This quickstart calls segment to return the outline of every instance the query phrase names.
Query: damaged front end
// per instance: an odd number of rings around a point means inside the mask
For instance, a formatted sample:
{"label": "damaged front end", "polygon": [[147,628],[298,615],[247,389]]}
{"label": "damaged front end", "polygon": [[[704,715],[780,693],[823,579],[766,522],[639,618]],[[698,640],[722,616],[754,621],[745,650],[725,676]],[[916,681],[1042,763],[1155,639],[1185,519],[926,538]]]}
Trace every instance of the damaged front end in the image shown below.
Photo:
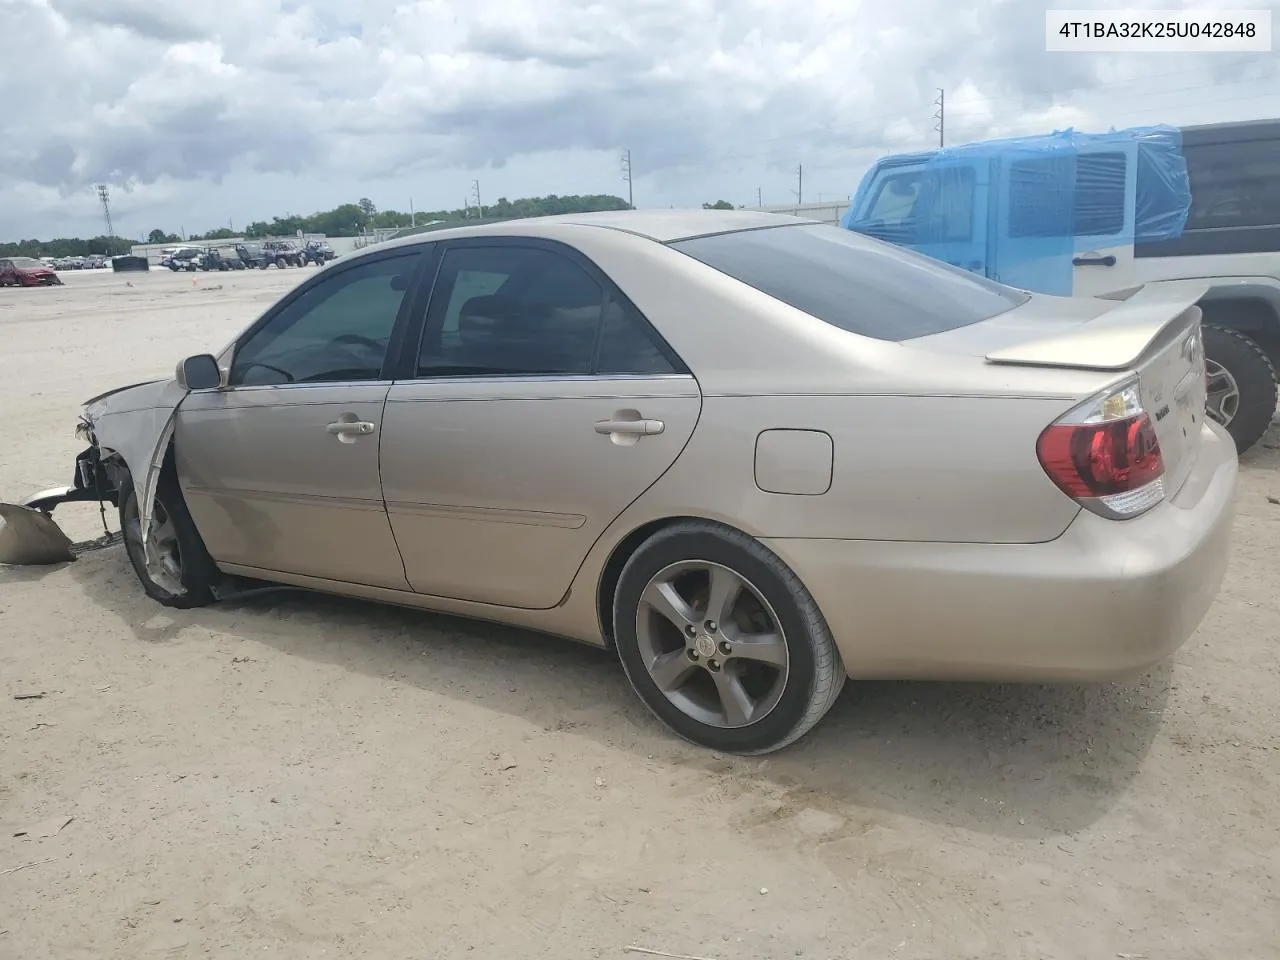
{"label": "damaged front end", "polygon": [[106,502],[119,508],[122,485],[130,479],[137,490],[141,546],[148,565],[161,565],[149,539],[156,490],[173,431],[176,410],[189,391],[180,379],[135,384],[87,400],[75,433],[90,445],[76,457],[72,485],[43,490],[18,503],[0,503],[0,563],[23,565],[50,564],[74,560],[73,543],[52,518],[53,511],[64,502]]}
{"label": "damaged front end", "polygon": [[119,506],[116,487],[102,461],[100,449],[92,438],[92,424],[83,416],[76,429],[77,436],[90,441],[90,445],[77,456],[71,485],[43,490],[16,504],[0,503],[0,563],[19,565],[45,565],[74,560],[73,544],[53,519],[52,513],[60,504],[72,502],[104,502]]}

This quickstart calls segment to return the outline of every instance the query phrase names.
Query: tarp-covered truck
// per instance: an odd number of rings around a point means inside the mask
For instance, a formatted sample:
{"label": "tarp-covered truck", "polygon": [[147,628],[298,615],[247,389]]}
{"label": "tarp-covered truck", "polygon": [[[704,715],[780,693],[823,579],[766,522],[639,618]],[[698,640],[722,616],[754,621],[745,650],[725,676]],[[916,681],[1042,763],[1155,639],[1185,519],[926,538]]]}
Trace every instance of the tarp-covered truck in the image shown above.
{"label": "tarp-covered truck", "polygon": [[1208,283],[1202,300],[1209,414],[1225,425],[1241,452],[1255,444],[1271,422],[1277,407],[1275,369],[1280,363],[1280,119],[1179,128],[1160,125],[1090,135],[1069,130],[1041,136],[979,142],[930,152],[884,157],[865,175],[841,223],[847,228],[904,246],[1016,287],[1046,294],[1126,298],[1145,284]]}

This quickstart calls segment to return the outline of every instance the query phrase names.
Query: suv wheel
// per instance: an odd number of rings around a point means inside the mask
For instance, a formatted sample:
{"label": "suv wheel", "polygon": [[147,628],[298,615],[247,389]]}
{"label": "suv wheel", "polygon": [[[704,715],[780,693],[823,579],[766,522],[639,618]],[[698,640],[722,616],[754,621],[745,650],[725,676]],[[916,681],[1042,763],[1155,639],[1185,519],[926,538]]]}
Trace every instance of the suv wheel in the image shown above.
{"label": "suv wheel", "polygon": [[1264,350],[1250,338],[1233,329],[1207,324],[1203,328],[1206,363],[1207,396],[1206,413],[1222,425],[1235,441],[1238,453],[1243,453],[1253,446],[1267,430],[1277,409],[1277,398],[1275,372]]}

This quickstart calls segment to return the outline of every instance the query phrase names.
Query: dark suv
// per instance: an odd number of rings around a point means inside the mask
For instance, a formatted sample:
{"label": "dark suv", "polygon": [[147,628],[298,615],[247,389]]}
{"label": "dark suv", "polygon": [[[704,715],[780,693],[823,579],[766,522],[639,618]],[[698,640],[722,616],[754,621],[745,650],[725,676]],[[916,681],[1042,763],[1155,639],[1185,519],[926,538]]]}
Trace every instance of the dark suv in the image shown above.
{"label": "dark suv", "polygon": [[206,271],[244,270],[246,265],[234,246],[222,245],[207,248],[203,251],[199,261],[200,268]]}
{"label": "dark suv", "polygon": [[263,242],[262,247],[264,257],[267,263],[274,263],[277,267],[282,269],[288,266],[302,267],[307,260],[300,249],[293,241],[283,240],[269,240]]}
{"label": "dark suv", "polygon": [[242,243],[235,246],[236,252],[243,264],[248,268],[254,268],[265,269],[269,263],[261,245],[257,243]]}

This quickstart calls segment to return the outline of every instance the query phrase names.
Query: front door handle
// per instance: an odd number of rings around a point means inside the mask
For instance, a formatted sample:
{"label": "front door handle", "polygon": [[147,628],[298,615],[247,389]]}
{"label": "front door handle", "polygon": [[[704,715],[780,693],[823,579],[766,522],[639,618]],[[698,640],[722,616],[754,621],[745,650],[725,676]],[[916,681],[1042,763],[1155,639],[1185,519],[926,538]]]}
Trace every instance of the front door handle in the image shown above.
{"label": "front door handle", "polygon": [[326,425],[326,430],[329,434],[335,435],[341,443],[355,443],[355,437],[369,435],[375,432],[376,426],[373,422],[354,420],[347,420],[343,419]]}
{"label": "front door handle", "polygon": [[1118,259],[1113,255],[1102,256],[1092,255],[1075,256],[1072,261],[1074,266],[1100,266],[1111,267],[1115,265]]}
{"label": "front door handle", "polygon": [[631,437],[651,436],[661,434],[666,429],[663,421],[651,419],[614,419],[595,422],[595,432],[604,435],[617,435]]}

